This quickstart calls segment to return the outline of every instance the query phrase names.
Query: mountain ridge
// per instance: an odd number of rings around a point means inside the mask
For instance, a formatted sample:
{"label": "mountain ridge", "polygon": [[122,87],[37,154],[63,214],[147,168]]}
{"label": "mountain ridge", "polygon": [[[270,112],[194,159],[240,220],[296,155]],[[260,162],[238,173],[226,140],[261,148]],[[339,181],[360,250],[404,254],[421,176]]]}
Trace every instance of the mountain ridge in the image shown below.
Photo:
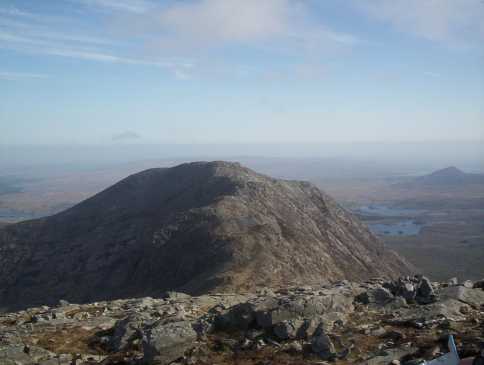
{"label": "mountain ridge", "polygon": [[170,168],[158,168],[146,170],[128,177],[100,193],[54,216],[9,225],[0,229],[0,306],[12,307],[51,303],[63,299],[84,302],[95,300],[159,295],[168,290],[179,290],[194,294],[218,291],[250,291],[259,286],[279,286],[290,284],[312,283],[345,279],[364,279],[374,276],[396,276],[411,271],[411,266],[394,253],[385,249],[383,245],[365,226],[328,196],[309,183],[274,179],[255,172],[236,163],[218,161],[189,163]]}

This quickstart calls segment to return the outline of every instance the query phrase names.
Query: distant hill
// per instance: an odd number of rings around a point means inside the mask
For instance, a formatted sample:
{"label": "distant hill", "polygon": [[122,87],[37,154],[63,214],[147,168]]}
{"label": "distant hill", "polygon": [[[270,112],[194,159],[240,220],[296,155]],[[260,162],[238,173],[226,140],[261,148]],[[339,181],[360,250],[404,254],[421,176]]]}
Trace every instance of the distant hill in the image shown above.
{"label": "distant hill", "polygon": [[177,290],[195,294],[213,291],[249,291],[261,286],[320,283],[344,279],[361,280],[376,276],[395,276],[410,272],[410,266],[394,252],[386,250],[382,243],[355,217],[343,209],[331,198],[307,182],[277,180],[254,172],[236,163],[218,162],[182,164],[175,167],[150,169],[131,176],[89,199],[57,215],[10,225],[0,229],[0,307],[12,308],[55,303],[61,298],[76,302],[144,296],[158,296],[168,290]]}
{"label": "distant hill", "polygon": [[466,173],[455,167],[449,167],[435,171],[430,174],[421,176],[406,182],[397,184],[397,186],[407,188],[457,188],[469,185],[477,185],[484,184],[484,174],[478,174]]}

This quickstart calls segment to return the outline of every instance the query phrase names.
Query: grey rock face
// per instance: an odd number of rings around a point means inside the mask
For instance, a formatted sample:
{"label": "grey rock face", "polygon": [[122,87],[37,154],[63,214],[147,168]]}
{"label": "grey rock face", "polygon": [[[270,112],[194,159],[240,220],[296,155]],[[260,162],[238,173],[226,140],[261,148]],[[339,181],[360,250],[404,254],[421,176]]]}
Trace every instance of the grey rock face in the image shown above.
{"label": "grey rock face", "polygon": [[158,323],[147,329],[143,338],[143,344],[144,360],[150,364],[159,365],[166,365],[176,360],[184,355],[185,351],[193,347],[197,337],[196,333],[193,329],[191,323],[187,321],[164,324]]}
{"label": "grey rock face", "polygon": [[[416,302],[420,304],[429,304],[434,302],[438,299],[436,293],[429,279],[424,276],[418,275],[414,277],[400,277],[397,281],[384,283],[383,286],[391,292],[394,296],[403,298],[407,302],[411,303]],[[369,290],[366,295],[371,295]]]}
{"label": "grey rock face", "polygon": [[462,282],[462,286],[464,286],[464,287],[472,289],[474,286],[474,285],[473,281],[469,280],[464,280],[466,281]]}
{"label": "grey rock face", "polygon": [[388,289],[381,287],[372,288],[358,296],[357,299],[364,304],[372,304],[376,305],[381,306],[385,305],[393,301],[395,297]]}
{"label": "grey rock face", "polygon": [[142,330],[148,323],[153,321],[149,316],[139,313],[135,313],[122,320],[118,321],[114,327],[114,333],[111,339],[110,343],[110,347],[115,351],[124,351],[128,349],[132,346],[134,341],[141,340],[143,334]]}
{"label": "grey rock face", "polygon": [[220,162],[200,163],[182,164],[168,169],[152,169],[133,175],[74,207],[50,217],[0,227],[0,308],[14,309],[45,304],[54,305],[61,299],[77,303],[123,298],[151,296],[156,297],[173,290],[191,294],[226,292],[254,291],[259,287],[276,287],[292,285],[319,285],[322,279],[329,280],[351,279],[356,281],[375,276],[397,276],[412,270],[405,261],[385,247],[357,218],[339,206],[332,198],[306,182],[277,180],[254,172],[235,163]]}
{"label": "grey rock face", "polygon": [[421,304],[426,304],[434,302],[436,299],[436,295],[431,283],[429,279],[425,277],[421,277],[417,287],[416,300]]}
{"label": "grey rock face", "polygon": [[[303,292],[299,291],[261,298],[255,297],[246,302],[234,306],[227,312],[217,317],[217,326],[222,329],[236,329],[245,331],[251,328],[273,329],[276,325],[282,337],[284,332],[307,331],[308,325],[302,326],[302,321],[314,318],[324,319],[328,323],[342,320],[355,309],[353,304],[356,292],[351,286],[328,289],[322,289]],[[291,329],[294,324],[297,324],[297,328]]]}
{"label": "grey rock face", "polygon": [[400,364],[399,358],[400,359],[407,355],[417,353],[418,349],[414,347],[399,347],[401,348],[390,349],[381,351],[379,355],[374,357],[370,359],[365,363],[368,365],[379,365]]}
{"label": "grey rock face", "polygon": [[452,277],[454,278],[450,278],[447,283],[449,286],[453,286],[458,285],[458,278],[456,277]]}
{"label": "grey rock face", "polygon": [[484,291],[484,279],[482,280],[480,280],[474,283],[473,288],[476,289],[483,289]]}
{"label": "grey rock face", "polygon": [[470,289],[466,287],[462,286],[454,286],[452,287],[444,288],[441,293],[442,299],[452,299],[460,301],[469,305],[477,309],[484,307],[484,291],[477,289]]}
{"label": "grey rock face", "polygon": [[468,308],[468,305],[453,299],[446,299],[428,305],[405,308],[400,311],[399,321],[412,323],[418,327],[422,327],[428,324],[441,322],[445,320],[450,320],[456,322],[466,320],[466,315],[462,311],[463,308]]}
{"label": "grey rock face", "polygon": [[312,339],[311,343],[311,347],[314,353],[318,354],[322,359],[327,360],[333,359],[336,355],[335,347],[328,335],[324,333],[323,325],[320,325],[316,330]]}
{"label": "grey rock face", "polygon": [[273,329],[274,333],[280,340],[284,340],[295,339],[304,337],[304,332],[305,320],[285,320],[275,325]]}

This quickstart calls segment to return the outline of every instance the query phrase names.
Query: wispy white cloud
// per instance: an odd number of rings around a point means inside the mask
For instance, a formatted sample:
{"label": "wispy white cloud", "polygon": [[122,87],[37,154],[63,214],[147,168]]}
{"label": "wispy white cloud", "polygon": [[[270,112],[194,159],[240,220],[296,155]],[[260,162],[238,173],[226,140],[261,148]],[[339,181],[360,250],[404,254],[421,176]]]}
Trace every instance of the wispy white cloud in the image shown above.
{"label": "wispy white cloud", "polygon": [[20,72],[16,72],[0,71],[0,80],[17,81],[21,80],[34,79],[45,79],[50,77],[50,76],[46,74],[28,73]]}
{"label": "wispy white cloud", "polygon": [[44,49],[42,52],[46,54],[71,58],[81,59],[109,63],[114,63],[138,65],[153,66],[173,69],[175,70],[179,68],[186,68],[186,66],[182,63],[174,61],[150,60],[137,58],[122,57],[107,53],[102,53],[70,49],[56,49],[53,48],[49,49]]}
{"label": "wispy white cloud", "polygon": [[[26,36],[32,39],[44,39],[62,41],[79,43],[103,45],[113,45],[117,43],[110,39],[82,34],[69,32],[49,29],[47,26],[39,25],[33,25],[27,22],[14,20],[6,18],[0,18],[0,32],[4,34],[9,32],[18,35]],[[2,29],[7,30],[9,31],[2,31]]]}
{"label": "wispy white cloud", "polygon": [[153,11],[153,16],[160,47],[191,48],[195,46],[210,47],[217,47],[229,44],[259,45],[267,43],[279,44],[286,48],[297,48],[311,46],[324,47],[332,43],[351,45],[355,44],[360,40],[354,35],[332,30],[322,24],[311,19],[311,10],[306,2],[287,0],[200,0],[188,2],[175,2],[170,5]]}
{"label": "wispy white cloud", "polygon": [[0,15],[2,15],[2,20],[12,19],[16,19],[22,21],[28,21],[28,24],[46,24],[57,27],[60,26],[68,26],[72,27],[76,23],[76,19],[73,17],[68,17],[64,15],[51,14],[41,13],[35,13],[22,9],[22,10],[12,6],[8,7],[2,6],[4,7],[0,7]]}
{"label": "wispy white cloud", "polygon": [[397,30],[415,35],[433,41],[457,44],[482,43],[484,39],[484,2],[479,0],[363,0],[354,0],[355,7],[374,19],[388,23]]}
{"label": "wispy white cloud", "polygon": [[73,0],[78,2],[87,6],[117,11],[129,12],[139,14],[143,14],[155,5],[147,1],[143,0]]}
{"label": "wispy white cloud", "polygon": [[73,22],[71,27],[66,27],[69,19],[56,16],[53,22],[50,15],[36,14],[11,8],[0,8],[0,14],[4,15],[0,20],[0,48],[29,53],[63,57],[96,62],[139,65],[164,68],[170,71],[177,78],[187,70],[193,67],[194,63],[186,59],[172,58],[149,58],[140,56],[130,48],[130,43],[122,40],[107,38],[76,30],[83,29],[82,24]]}
{"label": "wispy white cloud", "polygon": [[[124,57],[104,52],[98,52],[86,49],[80,49],[61,47],[55,44],[43,43],[44,47],[36,47],[12,45],[0,44],[0,48],[8,49],[30,53],[63,57],[91,61],[107,63],[152,66],[173,70],[173,71],[178,78],[177,72],[183,72],[192,68],[194,63],[183,60],[152,60],[148,59]],[[0,40],[2,40],[2,34],[0,34]]]}
{"label": "wispy white cloud", "polygon": [[[39,14],[13,8],[0,8],[0,41],[0,47],[16,51],[79,59],[96,62],[151,66],[165,68],[180,80],[190,79],[200,72],[202,64],[207,65],[208,61],[194,62],[189,59],[196,59],[203,53],[213,59],[213,53],[222,50],[227,46],[249,47],[254,51],[272,52],[297,55],[301,58],[317,55],[330,49],[341,47],[349,48],[362,42],[357,36],[332,29],[312,17],[308,2],[289,0],[212,0],[170,1],[162,4],[145,0],[69,0],[76,5],[83,4],[89,10],[109,9],[108,17],[103,17],[95,28],[81,18],[71,18],[53,14]],[[172,55],[183,55],[182,59]],[[231,63],[226,58],[224,64]]]}

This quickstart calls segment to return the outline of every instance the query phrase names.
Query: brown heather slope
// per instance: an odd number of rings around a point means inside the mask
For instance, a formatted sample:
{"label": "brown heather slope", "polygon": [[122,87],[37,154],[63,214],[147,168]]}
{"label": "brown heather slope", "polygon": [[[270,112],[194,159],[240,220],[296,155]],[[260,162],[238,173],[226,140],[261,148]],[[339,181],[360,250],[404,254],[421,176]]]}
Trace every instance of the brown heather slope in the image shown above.
{"label": "brown heather slope", "polygon": [[200,162],[180,165],[169,169],[150,169],[131,176],[76,206],[51,217],[9,225],[0,229],[0,307],[8,309],[55,303],[60,299],[79,302],[128,297],[157,296],[170,289],[196,294],[214,291],[249,291],[261,286],[274,288],[281,285],[319,283],[344,279],[361,280],[376,276],[397,276],[411,271],[408,264],[396,254],[385,249],[380,241],[359,220],[337,205],[334,200],[309,183],[277,180],[254,172],[236,163],[218,162]]}

